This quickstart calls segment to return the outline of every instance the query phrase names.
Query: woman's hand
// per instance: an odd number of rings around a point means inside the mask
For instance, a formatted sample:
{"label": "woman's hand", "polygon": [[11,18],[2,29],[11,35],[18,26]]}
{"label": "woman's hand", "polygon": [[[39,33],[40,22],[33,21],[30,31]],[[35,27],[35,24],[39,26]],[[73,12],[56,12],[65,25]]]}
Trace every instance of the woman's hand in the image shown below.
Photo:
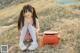
{"label": "woman's hand", "polygon": [[36,33],[39,33],[40,29],[36,29]]}

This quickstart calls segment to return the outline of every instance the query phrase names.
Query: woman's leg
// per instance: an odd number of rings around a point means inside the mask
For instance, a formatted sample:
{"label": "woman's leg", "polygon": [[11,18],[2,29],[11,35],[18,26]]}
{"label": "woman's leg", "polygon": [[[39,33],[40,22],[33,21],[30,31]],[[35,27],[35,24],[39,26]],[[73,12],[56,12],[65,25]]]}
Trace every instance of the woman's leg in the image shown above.
{"label": "woman's leg", "polygon": [[24,43],[25,38],[24,40],[24,38],[26,34],[27,30],[27,26],[25,26],[27,25],[23,26],[22,30],[20,32],[20,36],[19,45],[21,50],[25,50],[26,48],[25,44]]}
{"label": "woman's leg", "polygon": [[31,24],[29,24],[28,27],[29,32],[33,41],[28,49],[31,50],[33,50],[37,48],[38,46],[36,34],[36,28]]}
{"label": "woman's leg", "polygon": [[28,28],[29,32],[32,38],[33,42],[37,42],[36,32],[36,28],[30,24],[29,23]]}

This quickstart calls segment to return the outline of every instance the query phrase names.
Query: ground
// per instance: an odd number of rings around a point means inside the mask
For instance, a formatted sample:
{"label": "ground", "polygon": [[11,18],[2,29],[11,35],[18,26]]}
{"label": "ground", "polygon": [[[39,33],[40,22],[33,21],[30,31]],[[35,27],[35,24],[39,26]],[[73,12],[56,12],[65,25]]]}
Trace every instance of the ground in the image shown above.
{"label": "ground", "polygon": [[[80,5],[72,5],[69,4],[61,5],[52,0],[37,0],[39,1],[35,0],[31,0],[33,1],[28,2],[30,1],[23,3],[15,4],[9,7],[6,7],[0,10],[0,44],[8,44],[9,46],[9,50],[12,46],[12,49],[10,50],[11,52],[9,53],[24,53],[19,49],[18,45],[18,41],[20,41],[16,38],[20,36],[19,35],[17,28],[17,22],[19,15],[20,11],[24,5],[29,4],[30,4],[35,7],[35,8],[37,12],[38,18],[40,23],[41,33],[42,33],[47,30],[56,31],[58,32],[58,36],[60,37],[60,41],[59,44],[54,47],[49,46],[51,45],[46,45],[46,46],[42,48],[38,48],[37,50],[33,51],[26,51],[29,53],[79,53],[80,47],[80,31],[79,33],[80,29],[80,20],[79,22],[80,16],[80,11],[79,9],[75,9],[79,7],[78,6],[80,6]],[[78,7],[74,8],[72,7],[75,7],[76,6]]]}

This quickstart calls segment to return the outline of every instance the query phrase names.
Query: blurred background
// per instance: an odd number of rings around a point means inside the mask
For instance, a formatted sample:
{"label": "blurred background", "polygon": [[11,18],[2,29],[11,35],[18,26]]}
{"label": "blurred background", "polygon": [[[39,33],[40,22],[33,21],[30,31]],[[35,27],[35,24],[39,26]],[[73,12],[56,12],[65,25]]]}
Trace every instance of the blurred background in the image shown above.
{"label": "blurred background", "polygon": [[56,31],[58,31],[59,34],[58,34],[60,37],[61,38],[59,44],[53,48],[54,47],[49,47],[51,46],[47,45],[43,48],[40,48],[34,51],[30,51],[27,53],[79,53],[80,47],[80,40],[79,42],[80,38],[80,0],[0,0],[0,45],[4,44],[8,44],[10,49],[12,47],[14,48],[10,50],[12,51],[9,53],[22,53],[19,49],[18,47],[13,47],[16,45],[18,45],[18,40],[19,34],[17,28],[17,23],[19,15],[20,12],[23,6],[28,4],[32,5],[36,9],[38,17],[40,24],[41,32],[43,32],[47,30]]}

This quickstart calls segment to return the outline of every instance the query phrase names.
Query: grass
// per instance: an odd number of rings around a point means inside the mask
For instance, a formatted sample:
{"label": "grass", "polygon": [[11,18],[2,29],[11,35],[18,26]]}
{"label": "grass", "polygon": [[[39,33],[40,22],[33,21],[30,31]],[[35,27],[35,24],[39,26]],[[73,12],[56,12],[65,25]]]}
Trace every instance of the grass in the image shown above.
{"label": "grass", "polygon": [[[40,24],[41,32],[44,32],[46,30],[58,31],[59,34],[58,34],[61,38],[59,44],[56,46],[54,48],[48,45],[42,48],[40,48],[34,51],[28,51],[28,53],[33,53],[31,52],[36,53],[46,53],[44,52],[49,53],[79,53],[80,47],[80,40],[79,42],[80,38],[80,31],[79,33],[80,29],[80,20],[79,22],[80,16],[78,11],[77,13],[74,9],[74,13],[72,10],[69,10],[64,7],[59,6],[54,3],[55,2],[51,0],[45,1],[47,0],[43,0],[37,1],[38,0],[34,0],[32,1],[31,1],[27,3],[23,3],[11,6],[11,7],[6,8],[2,10],[0,10],[0,17],[4,17],[2,18],[0,18],[0,25],[2,26],[6,26],[10,25],[14,23],[18,23],[17,22],[18,15],[23,5],[28,4],[29,4],[29,3],[35,7],[38,15]],[[16,36],[20,35],[18,33],[17,27],[15,27],[11,29],[3,33],[5,34],[1,35],[0,36],[0,44],[11,44],[11,46],[16,45],[14,44],[18,44],[18,39],[17,41]],[[17,52],[16,47],[11,53]],[[6,23],[10,20],[8,19],[12,19],[15,21],[12,21],[8,23]],[[6,14],[9,13],[12,12],[11,14]],[[48,5],[44,4],[47,3],[48,3]]]}

